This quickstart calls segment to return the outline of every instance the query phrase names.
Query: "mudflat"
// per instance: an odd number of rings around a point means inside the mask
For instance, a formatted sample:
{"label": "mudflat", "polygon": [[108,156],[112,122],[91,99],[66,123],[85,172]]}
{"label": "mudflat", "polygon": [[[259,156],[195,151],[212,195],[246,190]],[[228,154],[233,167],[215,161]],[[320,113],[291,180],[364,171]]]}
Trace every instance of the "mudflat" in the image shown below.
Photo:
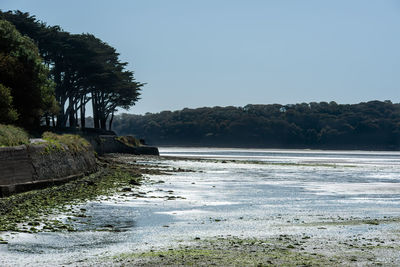
{"label": "mudflat", "polygon": [[[35,232],[24,231],[32,220],[16,223],[17,228],[2,233],[4,244],[0,246],[0,251],[4,256],[0,261],[4,265],[104,265],[130,266],[179,265],[259,266],[280,265],[374,266],[378,265],[393,266],[400,264],[400,226],[399,209],[400,189],[398,180],[400,176],[399,157],[396,153],[360,152],[281,151],[160,149],[162,157],[143,157],[113,154],[102,159],[104,170],[114,178],[108,178],[107,189],[76,202],[68,202],[61,211],[53,209],[38,218]],[[50,229],[46,229],[41,217],[60,222]],[[84,189],[102,182],[97,181],[91,182],[86,177]]]}

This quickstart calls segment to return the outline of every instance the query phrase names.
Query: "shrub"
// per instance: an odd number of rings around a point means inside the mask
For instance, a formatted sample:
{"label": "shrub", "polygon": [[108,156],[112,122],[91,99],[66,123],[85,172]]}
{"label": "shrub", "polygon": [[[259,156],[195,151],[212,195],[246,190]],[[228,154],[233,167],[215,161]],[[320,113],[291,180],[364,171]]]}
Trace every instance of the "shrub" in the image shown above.
{"label": "shrub", "polygon": [[138,147],[142,145],[139,139],[135,138],[132,136],[119,136],[121,137],[117,137],[116,139],[121,142],[128,146],[134,147]]}
{"label": "shrub", "polygon": [[27,132],[21,128],[10,125],[6,125],[0,124],[0,145],[1,147],[12,146],[16,146],[24,144],[29,144],[29,136]]}
{"label": "shrub", "polygon": [[13,108],[12,103],[12,98],[10,88],[4,86],[4,85],[0,84],[0,123],[11,123],[17,120],[18,119],[18,115],[17,111]]}

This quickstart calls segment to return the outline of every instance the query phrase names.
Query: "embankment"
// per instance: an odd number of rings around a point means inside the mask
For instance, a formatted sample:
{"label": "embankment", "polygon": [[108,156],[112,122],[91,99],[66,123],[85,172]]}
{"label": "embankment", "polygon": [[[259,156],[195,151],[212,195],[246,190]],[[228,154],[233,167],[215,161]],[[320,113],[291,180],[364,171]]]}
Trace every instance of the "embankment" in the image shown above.
{"label": "embankment", "polygon": [[[139,144],[134,141],[136,138],[129,136],[123,137],[117,136],[115,132],[100,129],[88,128],[80,129],[82,128],[53,128],[43,127],[39,133],[39,138],[43,132],[47,131],[55,133],[61,135],[65,134],[69,134],[78,135],[87,140],[91,145],[98,155],[103,155],[109,153],[124,153],[138,155],[159,155],[158,147],[148,146],[143,144]],[[137,142],[140,143],[138,139]]]}
{"label": "embankment", "polygon": [[93,149],[74,151],[63,145],[58,147],[47,144],[39,144],[37,145],[24,145],[13,147],[4,147],[0,148],[0,197],[9,195],[13,193],[29,190],[63,182],[83,176],[96,171],[97,169],[96,160]]}
{"label": "embankment", "polygon": [[92,146],[97,153],[101,155],[108,153],[124,153],[136,155],[159,155],[158,147],[146,146],[136,146],[128,142],[124,142],[115,135],[97,135],[93,136],[87,135],[82,135],[82,137],[86,139]]}

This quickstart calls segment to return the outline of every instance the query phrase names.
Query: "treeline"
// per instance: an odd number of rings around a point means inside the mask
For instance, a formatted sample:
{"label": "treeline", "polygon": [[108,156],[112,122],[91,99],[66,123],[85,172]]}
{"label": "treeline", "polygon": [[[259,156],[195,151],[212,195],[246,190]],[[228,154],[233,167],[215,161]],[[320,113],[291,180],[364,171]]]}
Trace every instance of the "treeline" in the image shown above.
{"label": "treeline", "polygon": [[139,98],[142,83],[136,82],[132,71],[126,70],[127,62],[121,62],[118,54],[114,48],[91,34],[73,34],[62,30],[60,26],[50,26],[27,13],[16,11],[0,12],[0,99],[0,123],[16,122],[25,127],[38,127],[42,121],[48,126],[63,127],[85,127],[86,107],[90,102],[93,112],[93,124],[95,128],[106,129],[108,120],[110,129],[115,112],[119,108],[127,109],[133,105]]}
{"label": "treeline", "polygon": [[268,105],[248,105],[244,107],[221,107],[190,109],[185,109],[173,112],[165,111],[155,114],[137,115],[123,114],[116,117],[113,129],[120,134],[132,134],[153,144],[160,145],[247,147],[280,148],[321,148],[344,149],[400,149],[400,104],[394,104],[389,101],[372,101],[367,103],[351,104],[338,104],[334,102],[306,103],[287,105],[272,104]]}

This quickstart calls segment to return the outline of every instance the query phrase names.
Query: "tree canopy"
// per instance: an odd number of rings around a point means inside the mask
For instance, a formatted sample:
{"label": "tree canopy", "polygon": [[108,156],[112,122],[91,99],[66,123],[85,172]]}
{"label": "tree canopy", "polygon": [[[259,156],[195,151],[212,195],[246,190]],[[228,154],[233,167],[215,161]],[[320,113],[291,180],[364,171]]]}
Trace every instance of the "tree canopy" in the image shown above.
{"label": "tree canopy", "polygon": [[79,125],[79,118],[81,127],[85,127],[86,105],[92,103],[94,127],[105,129],[107,120],[111,129],[114,113],[119,108],[127,109],[134,105],[139,98],[141,88],[144,84],[135,81],[133,72],[125,69],[128,63],[120,61],[119,55],[114,48],[91,34],[72,34],[63,30],[58,26],[49,26],[29,14],[18,11],[9,12],[0,12],[0,17],[14,24],[17,29],[25,36],[29,36],[38,46],[40,54],[46,65],[50,69],[49,76],[55,85],[55,98],[58,105],[51,101],[47,103],[48,112],[44,113],[48,126],[50,122],[50,117],[53,121],[53,125],[60,127],[70,126],[75,127]]}
{"label": "tree canopy", "polygon": [[323,148],[346,149],[400,149],[400,104],[394,104],[389,101],[371,101],[365,103],[340,105],[334,102],[316,102],[287,105],[274,104],[268,105],[249,105],[242,107],[221,107],[190,109],[185,109],[178,111],[164,111],[160,113],[140,115],[123,114],[115,118],[114,129],[117,133],[125,135],[132,134],[140,138],[145,138],[148,142],[158,145],[211,146],[228,147],[253,147],[276,148]]}
{"label": "tree canopy", "polygon": [[4,85],[0,84],[0,123],[4,123],[9,124],[16,121],[18,118],[18,112],[13,108],[11,92],[10,88],[4,86]]}
{"label": "tree canopy", "polygon": [[20,34],[12,24],[4,20],[0,20],[0,110],[1,108],[0,122],[7,123],[15,122],[28,128],[40,125],[40,118],[45,112],[49,112],[54,102],[54,85],[48,78],[49,70],[43,63],[40,57],[38,49],[33,41],[29,38]]}

